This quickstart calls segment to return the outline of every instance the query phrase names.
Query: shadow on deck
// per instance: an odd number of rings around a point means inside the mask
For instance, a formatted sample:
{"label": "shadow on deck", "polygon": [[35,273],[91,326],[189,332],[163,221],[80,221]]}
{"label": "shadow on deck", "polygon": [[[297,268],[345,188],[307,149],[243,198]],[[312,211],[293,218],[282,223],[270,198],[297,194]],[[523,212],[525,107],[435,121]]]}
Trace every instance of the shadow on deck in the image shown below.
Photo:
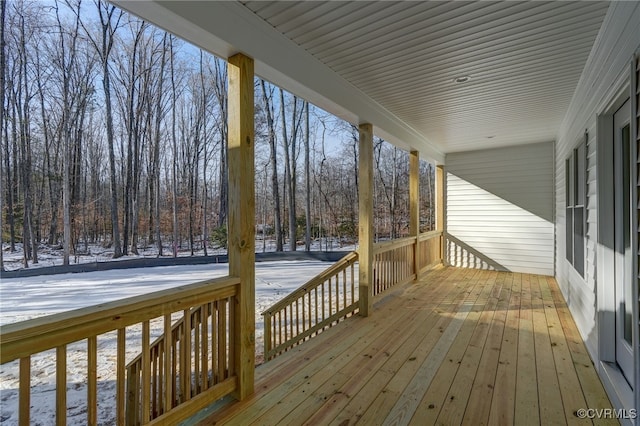
{"label": "shadow on deck", "polygon": [[402,286],[377,301],[370,318],[353,317],[257,368],[255,394],[244,401],[236,403],[220,402],[186,423],[200,425],[237,424],[241,425],[356,424],[446,424],[591,424],[591,420],[578,418],[577,411],[582,408],[603,409],[611,406],[554,278],[527,274],[452,268],[439,268],[428,273],[418,282]]}

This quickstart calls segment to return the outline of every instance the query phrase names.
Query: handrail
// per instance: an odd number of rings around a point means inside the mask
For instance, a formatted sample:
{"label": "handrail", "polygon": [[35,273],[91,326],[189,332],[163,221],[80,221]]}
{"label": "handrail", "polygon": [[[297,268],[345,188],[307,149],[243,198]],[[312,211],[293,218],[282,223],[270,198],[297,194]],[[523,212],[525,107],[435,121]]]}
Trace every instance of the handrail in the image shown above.
{"label": "handrail", "polygon": [[[11,324],[0,326],[0,364],[19,359],[19,422],[29,424],[30,406],[31,356],[52,349],[56,349],[56,423],[66,423],[67,345],[79,341],[87,341],[87,378],[88,382],[87,423],[95,425],[97,417],[97,338],[103,334],[117,331],[116,375],[116,399],[115,416],[117,425],[146,423],[152,420],[171,419],[204,407],[212,396],[218,398],[236,391],[237,383],[233,357],[236,325],[234,311],[239,291],[240,278],[223,277],[130,298]],[[188,315],[187,328],[191,329],[191,312],[211,306],[219,307],[217,329],[211,328],[211,343],[216,339],[217,358],[224,357],[224,362],[219,363],[224,373],[203,385],[197,376],[192,382],[191,366],[198,363],[199,356],[206,352],[196,337],[193,344],[184,335],[178,346],[171,347],[169,342],[165,345],[161,363],[156,363],[151,371],[152,360],[148,355],[150,335],[151,320],[163,321],[165,333],[172,330],[172,314]],[[143,355],[136,372],[126,372],[125,366],[127,326],[141,327]],[[136,394],[130,386],[135,382],[140,383]],[[202,336],[209,332],[209,326],[201,326]],[[200,358],[200,365],[209,367],[210,362]],[[200,376],[209,377],[208,371]],[[130,406],[138,409],[129,410]]]}
{"label": "handrail", "polygon": [[[336,295],[339,290],[338,277],[357,260],[357,252],[349,254],[315,277],[263,312],[265,332],[264,340],[265,348],[264,355],[266,361],[317,334],[332,324],[354,313],[358,309],[359,295],[354,288],[350,296],[351,304],[344,302],[341,307],[339,303],[331,305],[327,301],[339,302],[339,298],[332,296],[331,289],[336,288]],[[430,231],[416,236],[397,239],[373,244],[373,273],[370,288],[370,296],[376,297],[393,287],[415,280],[421,273],[441,262],[442,231]],[[343,295],[349,293],[346,284],[347,276],[343,276]]]}
{"label": "handrail", "polygon": [[180,311],[186,306],[194,305],[205,295],[223,298],[236,294],[233,286],[239,284],[239,278],[223,277],[116,301],[10,324],[0,326],[0,364],[47,350],[79,340],[118,329],[169,313]]}
{"label": "handrail", "polygon": [[395,239],[394,240],[375,243],[373,246],[373,252],[374,256],[377,254],[390,251],[398,248],[407,246],[415,243],[416,239],[415,237],[405,237],[401,238]]}
{"label": "handrail", "polygon": [[[357,252],[352,252],[345,256],[333,265],[309,281],[263,312],[264,322],[264,353],[265,361],[270,359],[311,337],[318,334],[335,323],[354,314],[358,309],[358,289],[356,284],[355,265],[358,258]],[[346,275],[350,268],[350,276]]]}
{"label": "handrail", "polygon": [[358,255],[355,251],[349,253],[339,260],[334,264],[304,284],[264,311],[262,315],[280,310],[284,307],[290,305],[291,302],[299,298],[338,273],[343,271],[348,266],[352,264],[357,260]]}
{"label": "handrail", "polygon": [[424,241],[438,236],[442,236],[443,232],[439,230],[435,230],[431,231],[422,233],[418,236],[418,241]]}

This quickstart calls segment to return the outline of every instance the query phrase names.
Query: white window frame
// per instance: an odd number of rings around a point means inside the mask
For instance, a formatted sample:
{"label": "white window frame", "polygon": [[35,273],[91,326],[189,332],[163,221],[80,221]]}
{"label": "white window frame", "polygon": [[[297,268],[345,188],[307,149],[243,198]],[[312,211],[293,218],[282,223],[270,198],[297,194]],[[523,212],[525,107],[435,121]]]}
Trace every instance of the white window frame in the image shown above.
{"label": "white window frame", "polygon": [[566,182],[565,191],[566,233],[565,237],[566,247],[566,258],[569,263],[581,277],[585,278],[586,252],[587,175],[587,149],[588,133],[585,132],[584,139],[572,150],[570,155],[565,159],[565,176]]}

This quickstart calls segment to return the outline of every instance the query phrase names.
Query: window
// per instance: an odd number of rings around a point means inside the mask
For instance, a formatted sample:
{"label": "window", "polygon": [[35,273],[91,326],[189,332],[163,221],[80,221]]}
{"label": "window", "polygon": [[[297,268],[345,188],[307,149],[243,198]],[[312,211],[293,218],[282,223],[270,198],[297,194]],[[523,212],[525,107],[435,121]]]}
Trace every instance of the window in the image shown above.
{"label": "window", "polygon": [[566,257],[569,262],[580,275],[584,277],[585,251],[585,229],[586,181],[586,147],[587,135],[585,132],[585,140],[578,146],[566,160],[565,164],[566,176]]}

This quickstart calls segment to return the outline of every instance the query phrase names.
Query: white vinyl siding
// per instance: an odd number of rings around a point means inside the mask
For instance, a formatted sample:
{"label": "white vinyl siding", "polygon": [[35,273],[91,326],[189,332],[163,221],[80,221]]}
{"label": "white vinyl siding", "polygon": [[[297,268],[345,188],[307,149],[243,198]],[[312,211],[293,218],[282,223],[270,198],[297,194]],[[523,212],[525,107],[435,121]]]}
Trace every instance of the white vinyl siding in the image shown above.
{"label": "white vinyl siding", "polygon": [[449,154],[446,159],[447,184],[446,193],[447,214],[446,218],[448,262],[455,266],[498,269],[546,275],[554,275],[553,174],[553,158],[554,148],[552,142],[522,146]]}
{"label": "white vinyl siding", "polygon": [[[606,112],[612,102],[625,94],[625,86],[628,82],[631,57],[640,44],[640,2],[612,2],[578,84],[560,129],[556,145],[556,203],[557,209],[556,226],[558,235],[556,257],[557,266],[556,277],[579,330],[593,359],[598,359],[598,339],[596,331],[597,308],[596,303],[596,277],[599,272],[606,285],[605,271],[597,269],[598,231],[599,223],[597,173],[598,136],[597,115]],[[586,243],[584,276],[580,276],[566,259],[566,245],[565,241],[566,223],[565,206],[566,198],[565,162],[586,131],[589,135],[587,153]]]}

